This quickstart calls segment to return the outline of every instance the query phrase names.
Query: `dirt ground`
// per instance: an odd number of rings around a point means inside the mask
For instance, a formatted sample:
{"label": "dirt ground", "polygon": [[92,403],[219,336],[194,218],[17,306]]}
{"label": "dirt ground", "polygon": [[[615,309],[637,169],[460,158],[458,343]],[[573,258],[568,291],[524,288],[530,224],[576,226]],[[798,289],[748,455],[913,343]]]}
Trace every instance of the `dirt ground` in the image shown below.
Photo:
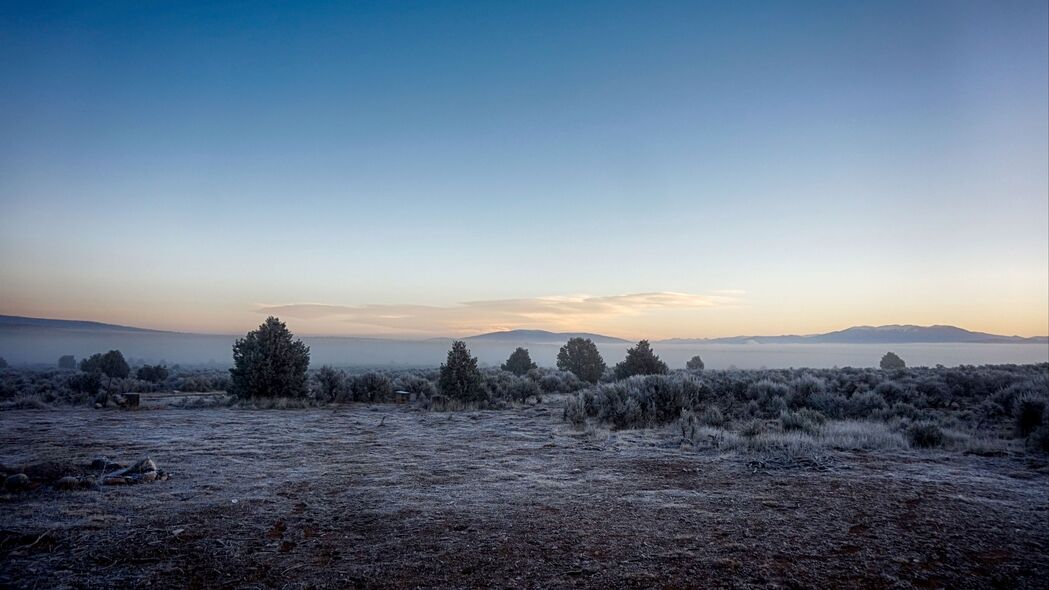
{"label": "dirt ground", "polygon": [[0,496],[0,587],[262,587],[285,588],[326,587],[791,587],[926,588],[1045,587],[1049,578],[1049,471],[1043,459],[1028,457],[980,457],[934,452],[835,455],[828,470],[753,470],[745,458],[682,447],[669,430],[590,436],[563,425],[557,405],[495,412],[432,413],[401,406],[359,406],[305,410],[184,409],[13,411],[0,414],[0,464],[17,467],[47,461],[86,463],[101,455],[129,463],[147,455],[172,476],[167,482],[79,491],[38,490]]}

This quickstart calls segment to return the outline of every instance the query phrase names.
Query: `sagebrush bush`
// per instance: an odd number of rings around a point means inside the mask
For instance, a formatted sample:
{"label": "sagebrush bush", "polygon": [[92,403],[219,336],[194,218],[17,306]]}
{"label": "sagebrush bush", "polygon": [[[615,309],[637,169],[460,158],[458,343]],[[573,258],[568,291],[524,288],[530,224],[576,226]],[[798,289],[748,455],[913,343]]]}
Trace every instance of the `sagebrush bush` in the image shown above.
{"label": "sagebrush bush", "polygon": [[943,431],[937,423],[927,421],[913,423],[907,430],[907,435],[911,445],[921,448],[929,448],[940,447],[944,445],[945,436]]}
{"label": "sagebrush bush", "polygon": [[354,375],[347,380],[347,387],[352,401],[373,403],[387,401],[391,398],[394,390],[392,381],[386,374],[371,371],[358,375]]}
{"label": "sagebrush bush", "polygon": [[1025,437],[1031,433],[1043,424],[1043,416],[1047,410],[1046,398],[1039,395],[1023,394],[1015,403],[1015,425],[1018,436]]}

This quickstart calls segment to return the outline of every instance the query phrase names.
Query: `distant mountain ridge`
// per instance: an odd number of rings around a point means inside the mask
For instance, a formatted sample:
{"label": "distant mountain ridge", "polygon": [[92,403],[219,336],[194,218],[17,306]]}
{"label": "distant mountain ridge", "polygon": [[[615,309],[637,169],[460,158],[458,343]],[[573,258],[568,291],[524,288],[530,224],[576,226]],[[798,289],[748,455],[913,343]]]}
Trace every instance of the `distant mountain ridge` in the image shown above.
{"label": "distant mountain ridge", "polygon": [[[1049,343],[1049,336],[1024,337],[999,335],[966,330],[955,326],[941,325],[924,326],[910,325],[886,325],[882,326],[857,326],[822,334],[766,336],[742,336],[711,338],[675,338],[653,341],[653,343],[676,344],[846,344],[967,343],[981,344],[1000,343]],[[38,329],[100,333],[184,334],[183,333],[126,326],[93,321],[53,319],[0,315],[0,330],[29,330]],[[588,338],[599,344],[628,344],[634,341],[595,333],[518,329],[480,334],[463,338],[467,341],[495,343],[562,343],[573,337]],[[336,339],[362,339],[358,337],[327,336],[313,338]]]}
{"label": "distant mountain ridge", "polygon": [[858,326],[828,333],[808,335],[757,336],[741,336],[706,339],[685,339],[677,338],[660,341],[666,343],[690,344],[707,343],[744,344],[750,343],[771,344],[840,344],[973,343],[981,344],[998,343],[1049,343],[1049,336],[1025,337],[1000,335],[966,330],[955,326],[939,325],[927,326],[905,325],[886,325],[884,326]]}
{"label": "distant mountain ridge", "polygon": [[36,318],[17,316],[0,315],[0,328],[46,328],[62,330],[124,332],[171,333],[167,331],[125,326],[92,321]]}
{"label": "distant mountain ridge", "polygon": [[526,343],[531,342],[536,343],[565,342],[569,339],[578,337],[589,339],[596,343],[630,343],[631,341],[615,337],[592,333],[578,332],[553,332],[542,330],[535,330],[520,329],[487,333],[463,338],[467,341],[514,342]]}

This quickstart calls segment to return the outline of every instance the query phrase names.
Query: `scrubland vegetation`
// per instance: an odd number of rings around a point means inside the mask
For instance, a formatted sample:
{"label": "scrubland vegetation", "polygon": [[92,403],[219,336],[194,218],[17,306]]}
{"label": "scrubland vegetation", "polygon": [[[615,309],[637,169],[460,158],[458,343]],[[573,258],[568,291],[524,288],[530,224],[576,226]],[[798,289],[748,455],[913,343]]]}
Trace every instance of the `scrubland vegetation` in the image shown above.
{"label": "scrubland vegetation", "polygon": [[669,427],[679,428],[682,438],[694,444],[728,450],[740,449],[789,458],[811,457],[826,449],[857,450],[897,450],[909,448],[944,448],[973,453],[1001,453],[1013,448],[1049,453],[1049,364],[943,368],[917,368],[893,370],[866,369],[731,371],[677,371],[664,375],[637,376],[590,387],[571,397],[564,410],[564,420],[581,427],[604,427],[612,430]]}
{"label": "scrubland vegetation", "polygon": [[812,456],[823,450],[886,450],[942,448],[974,453],[1001,453],[1012,448],[1049,453],[1049,364],[907,368],[902,358],[889,351],[875,368],[755,370],[706,370],[700,357],[691,358],[685,370],[669,370],[644,339],[628,351],[624,360],[609,368],[592,341],[573,337],[559,352],[556,369],[538,368],[524,348],[516,348],[500,368],[481,368],[464,343],[455,341],[444,364],[435,369],[342,370],[327,366],[309,370],[309,351],[277,318],[271,318],[234,345],[234,368],[227,372],[155,365],[130,367],[119,350],[96,354],[77,363],[64,355],[55,370],[1,369],[0,398],[5,409],[45,408],[53,405],[106,404],[109,395],[133,392],[224,392],[216,401],[190,403],[190,407],[221,404],[252,408],[300,408],[335,403],[408,401],[432,409],[498,409],[520,404],[537,404],[550,394],[571,394],[564,403],[563,420],[582,429],[618,429],[675,428],[687,444],[792,457]]}

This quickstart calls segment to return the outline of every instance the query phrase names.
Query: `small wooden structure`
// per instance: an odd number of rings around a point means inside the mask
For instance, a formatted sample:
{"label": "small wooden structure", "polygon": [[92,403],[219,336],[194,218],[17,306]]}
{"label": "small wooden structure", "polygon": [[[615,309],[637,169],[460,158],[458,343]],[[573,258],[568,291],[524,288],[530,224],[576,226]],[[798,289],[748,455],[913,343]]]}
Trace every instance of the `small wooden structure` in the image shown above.
{"label": "small wooden structure", "polygon": [[407,404],[413,401],[414,396],[411,392],[400,390],[394,392],[394,404]]}

